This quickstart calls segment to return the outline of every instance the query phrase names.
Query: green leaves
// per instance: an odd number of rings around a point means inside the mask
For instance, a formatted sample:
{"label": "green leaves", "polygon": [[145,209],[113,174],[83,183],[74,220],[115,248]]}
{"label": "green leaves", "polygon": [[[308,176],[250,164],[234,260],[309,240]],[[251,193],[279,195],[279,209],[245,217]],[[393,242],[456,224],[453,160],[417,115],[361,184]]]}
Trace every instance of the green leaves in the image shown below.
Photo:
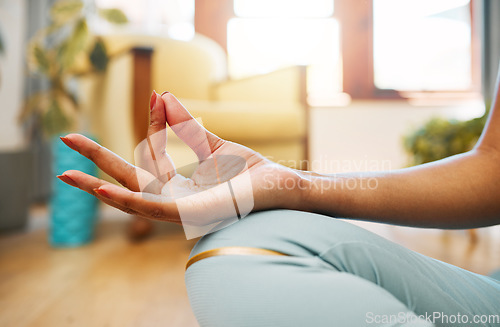
{"label": "green leaves", "polygon": [[406,150],[412,157],[412,165],[417,165],[437,160],[468,151],[473,148],[479,137],[485,124],[487,114],[482,117],[466,121],[448,120],[439,118],[435,118],[430,120],[422,127],[404,138],[404,145]]}
{"label": "green leaves", "polygon": [[84,50],[87,44],[89,37],[89,31],[87,25],[86,20],[82,18],[76,24],[70,37],[63,42],[60,46],[58,51],[58,55],[60,62],[61,70],[66,70],[70,69],[75,61],[76,57]]}
{"label": "green leaves", "polygon": [[100,39],[98,39],[95,43],[93,48],[90,54],[89,53],[89,58],[92,65],[97,71],[102,72],[106,70],[108,63],[109,59],[107,53],[104,42]]}
{"label": "green leaves", "polygon": [[[27,48],[29,68],[33,71],[43,73],[50,83],[49,89],[31,96],[26,101],[20,116],[21,121],[34,116],[40,118],[44,130],[47,135],[53,135],[74,127],[77,123],[79,104],[76,97],[69,90],[68,83],[88,74],[105,71],[108,65],[109,59],[104,42],[97,36],[92,33],[87,24],[87,18],[98,15],[113,24],[123,24],[129,22],[124,13],[118,9],[106,9],[95,11],[93,5],[87,5],[85,0],[57,0],[50,10],[51,24],[37,32],[30,41]],[[0,38],[0,53],[5,46]]]}
{"label": "green leaves", "polygon": [[30,96],[24,103],[21,112],[19,116],[19,121],[21,122],[25,121],[30,117],[38,114],[42,117],[48,109],[51,102],[51,92],[38,92]]}
{"label": "green leaves", "polygon": [[24,121],[29,117],[33,115],[39,115],[43,129],[45,134],[49,136],[55,135],[71,129],[76,122],[76,113],[77,105],[76,100],[73,95],[63,90],[49,90],[33,94],[33,95],[28,98],[19,117],[20,121]]}
{"label": "green leaves", "polygon": [[119,9],[113,8],[109,8],[111,9],[100,9],[99,11],[99,15],[106,20],[111,23],[116,24],[124,24],[128,22],[128,20],[125,14]]}
{"label": "green leaves", "polygon": [[33,48],[34,53],[34,57],[36,61],[36,63],[40,71],[45,72],[49,70],[49,61],[46,54],[39,45],[35,45],[34,50]]}
{"label": "green leaves", "polygon": [[31,70],[35,72],[40,72],[48,75],[50,68],[50,61],[48,52],[44,49],[42,47],[38,42],[32,41],[28,47],[28,63]]}
{"label": "green leaves", "polygon": [[63,131],[67,130],[70,125],[70,122],[63,112],[59,102],[55,97],[51,102],[47,112],[42,117],[42,124],[47,135],[55,135]]}
{"label": "green leaves", "polygon": [[75,19],[81,15],[84,5],[82,1],[78,0],[62,0],[55,3],[52,7],[50,11],[50,15],[53,21],[57,23],[65,23]]}

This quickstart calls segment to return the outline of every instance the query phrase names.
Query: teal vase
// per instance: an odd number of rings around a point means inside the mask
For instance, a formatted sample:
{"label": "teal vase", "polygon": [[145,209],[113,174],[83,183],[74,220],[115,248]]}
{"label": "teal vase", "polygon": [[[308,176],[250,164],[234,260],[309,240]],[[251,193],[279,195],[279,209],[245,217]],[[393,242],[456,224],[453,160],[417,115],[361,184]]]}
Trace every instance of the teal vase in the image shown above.
{"label": "teal vase", "polygon": [[77,188],[70,186],[55,177],[61,174],[67,170],[78,170],[93,176],[97,176],[97,169],[93,162],[68,147],[58,137],[52,138],[52,150],[53,180],[52,195],[50,203],[50,244],[55,247],[74,247],[86,244],[92,240],[94,236],[97,214],[97,199],[93,196]]}

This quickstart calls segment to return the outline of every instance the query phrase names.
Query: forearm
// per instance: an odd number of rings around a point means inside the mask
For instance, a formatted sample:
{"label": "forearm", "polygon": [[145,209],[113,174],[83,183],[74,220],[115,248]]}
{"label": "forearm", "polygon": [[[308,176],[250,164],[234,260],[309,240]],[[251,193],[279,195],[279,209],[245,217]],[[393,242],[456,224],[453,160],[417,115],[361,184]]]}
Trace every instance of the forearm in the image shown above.
{"label": "forearm", "polygon": [[353,218],[411,226],[446,228],[468,228],[491,225],[500,223],[500,189],[499,158],[497,153],[477,149],[464,154],[421,166],[393,171],[374,173],[356,173],[325,176],[303,172],[299,174],[301,180],[297,191],[301,200],[296,202],[295,209],[325,214],[337,217]]}

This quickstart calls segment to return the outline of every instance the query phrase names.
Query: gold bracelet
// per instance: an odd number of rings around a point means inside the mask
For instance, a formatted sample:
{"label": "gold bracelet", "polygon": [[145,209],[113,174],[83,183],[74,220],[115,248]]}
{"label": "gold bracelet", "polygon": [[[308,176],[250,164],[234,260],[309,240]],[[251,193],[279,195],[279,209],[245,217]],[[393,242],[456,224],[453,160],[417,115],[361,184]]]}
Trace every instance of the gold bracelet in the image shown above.
{"label": "gold bracelet", "polygon": [[186,266],[186,270],[193,264],[203,259],[216,256],[233,255],[264,255],[268,256],[270,255],[285,256],[289,255],[279,252],[265,249],[249,247],[238,247],[227,247],[217,248],[202,252],[194,256],[187,262]]}

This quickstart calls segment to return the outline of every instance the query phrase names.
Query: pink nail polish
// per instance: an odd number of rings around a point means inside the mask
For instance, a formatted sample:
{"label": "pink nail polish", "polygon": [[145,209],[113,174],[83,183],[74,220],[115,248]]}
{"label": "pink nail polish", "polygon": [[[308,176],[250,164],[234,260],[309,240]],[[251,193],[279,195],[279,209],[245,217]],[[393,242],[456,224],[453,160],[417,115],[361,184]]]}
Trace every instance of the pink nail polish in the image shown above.
{"label": "pink nail polish", "polygon": [[57,178],[66,183],[72,186],[77,187],[78,187],[76,183],[73,179],[66,175],[62,174],[62,175],[57,176]]}
{"label": "pink nail polish", "polygon": [[162,93],[161,96],[162,96],[169,93],[170,92],[166,91]]}
{"label": "pink nail polish", "polygon": [[97,188],[93,190],[95,191],[93,192],[95,192],[100,195],[106,198],[110,198],[110,195],[104,190]]}
{"label": "pink nail polish", "polygon": [[68,138],[64,137],[60,137],[61,141],[64,143],[69,147],[75,150],[76,148],[76,147],[73,142],[71,142]]}
{"label": "pink nail polish", "polygon": [[156,102],[157,94],[154,90],[151,95],[150,104],[150,111],[152,111]]}

